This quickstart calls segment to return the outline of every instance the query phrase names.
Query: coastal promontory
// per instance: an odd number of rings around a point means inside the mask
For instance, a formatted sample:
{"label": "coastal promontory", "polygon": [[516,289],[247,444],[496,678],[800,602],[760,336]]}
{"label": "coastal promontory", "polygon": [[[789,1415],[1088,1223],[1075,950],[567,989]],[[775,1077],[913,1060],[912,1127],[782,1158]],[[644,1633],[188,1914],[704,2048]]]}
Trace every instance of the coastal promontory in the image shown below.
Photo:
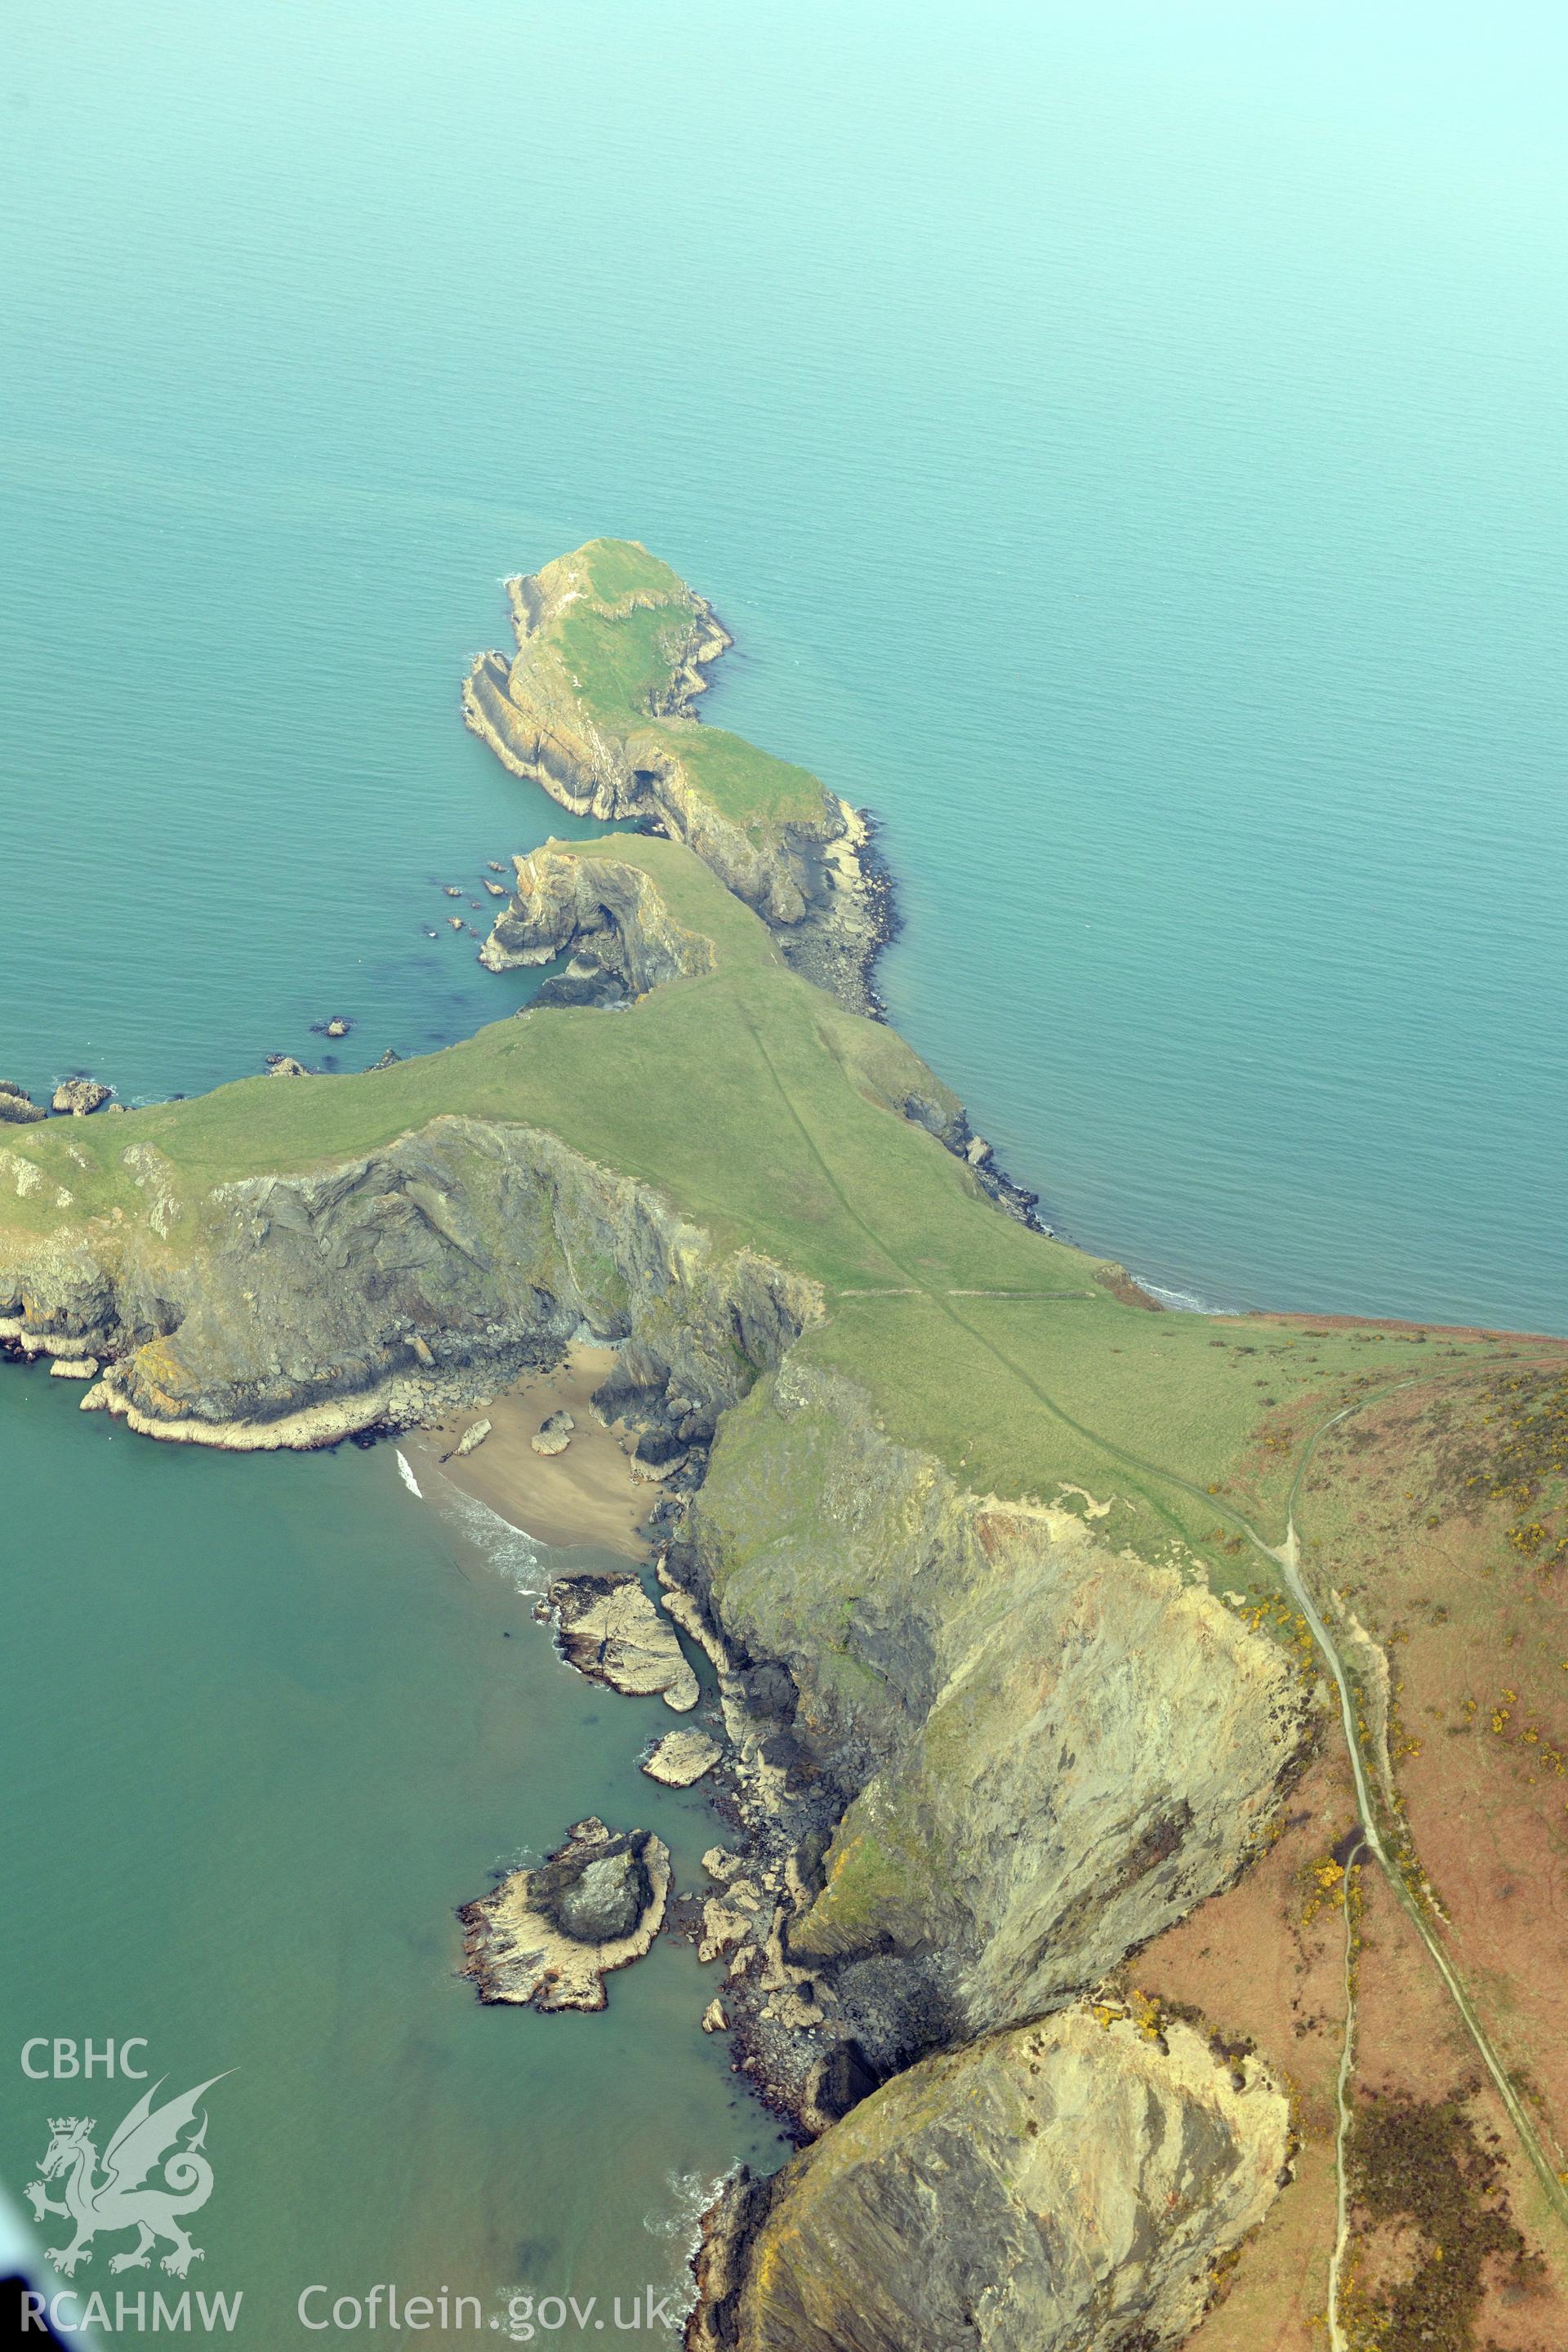
{"label": "coastal promontory", "polygon": [[[483,656],[466,684],[466,715],[517,775],[626,831],[520,855],[483,956],[491,970],[554,966],[539,998],[445,1051],[291,1086],[258,1078],[109,1118],[39,1118],[13,1087],[0,1160],[0,1350],[87,1373],[81,1404],[151,1438],[234,1450],[310,1447],[438,1423],[490,1463],[528,1381],[536,1470],[565,1478],[588,1422],[657,1507],[653,1569],[561,1577],[550,1599],[566,1655],[616,1687],[713,1710],[661,1777],[715,1795],[736,1844],[709,1852],[710,1890],[675,1906],[660,1840],[593,1821],[466,1912],[468,1967],[489,2000],[597,2007],[605,1976],[678,1924],[698,1945],[693,2008],[802,2146],[776,2183],[740,2182],[710,2218],[694,2340],[736,2352],[1110,2352],[1111,2346],[1243,2352],[1283,2310],[1287,2352],[1312,2352],[1331,2292],[1371,2343],[1463,2302],[1466,2352],[1515,2291],[1549,2341],[1568,2083],[1552,1937],[1563,1867],[1565,1347],[1503,1333],[1163,1309],[1113,1261],[1042,1233],[950,1087],[878,1016],[872,961],[888,913],[863,822],[816,779],[698,718],[697,700],[728,637],[703,600],[634,542],[597,541],[510,585],[517,654]],[[548,1392],[574,1348],[598,1350],[592,1399]]]}

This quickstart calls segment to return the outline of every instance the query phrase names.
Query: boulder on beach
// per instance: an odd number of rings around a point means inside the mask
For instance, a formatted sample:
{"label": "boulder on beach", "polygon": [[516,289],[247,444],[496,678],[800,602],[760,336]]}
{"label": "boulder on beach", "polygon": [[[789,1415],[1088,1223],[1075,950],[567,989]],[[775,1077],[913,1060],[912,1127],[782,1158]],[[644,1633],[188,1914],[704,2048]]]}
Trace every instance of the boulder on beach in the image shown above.
{"label": "boulder on beach", "polygon": [[489,1417],[475,1422],[465,1431],[452,1451],[454,1458],[461,1458],[469,1454],[491,1434],[492,1423]]}
{"label": "boulder on beach", "polygon": [[557,1455],[566,1450],[575,1425],[574,1418],[568,1412],[557,1411],[549,1415],[531,1441],[532,1451],[545,1457]]}

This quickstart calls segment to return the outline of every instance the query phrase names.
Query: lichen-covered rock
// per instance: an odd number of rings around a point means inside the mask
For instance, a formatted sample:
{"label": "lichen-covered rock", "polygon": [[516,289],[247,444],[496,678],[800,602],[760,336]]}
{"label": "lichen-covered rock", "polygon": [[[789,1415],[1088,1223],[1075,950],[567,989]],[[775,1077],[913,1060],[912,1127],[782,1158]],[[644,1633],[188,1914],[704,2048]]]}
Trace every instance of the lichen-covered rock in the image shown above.
{"label": "lichen-covered rock", "polygon": [[486,2002],[531,2004],[543,2011],[601,2010],[607,2004],[604,1976],[639,1958],[650,1948],[663,1921],[671,1881],[668,1851],[651,1832],[615,1833],[595,1817],[573,1825],[567,1843],[537,1869],[512,1871],[489,1895],[463,1907],[465,1969]]}
{"label": "lichen-covered rock", "polygon": [[629,1571],[604,1571],[560,1578],[550,1585],[546,1600],[557,1615],[563,1654],[582,1672],[627,1695],[659,1695],[675,1712],[689,1712],[698,1702],[700,1688],[672,1625],[656,1607],[637,1577]]}
{"label": "lichen-covered rock", "polygon": [[[540,965],[565,953],[574,957],[574,1000],[582,1001],[594,992],[587,985],[595,973],[620,996],[636,999],[658,985],[714,968],[712,943],[674,921],[655,882],[639,866],[573,854],[552,844],[516,860],[516,891],[480,951],[480,961],[495,972]],[[554,983],[546,982],[536,1002],[550,1002]]]}
{"label": "lichen-covered rock", "polygon": [[110,1089],[100,1082],[81,1076],[62,1081],[54,1090],[51,1106],[57,1114],[82,1117],[98,1110],[110,1100]]}
{"label": "lichen-covered rock", "polygon": [[671,1731],[661,1739],[640,1767],[647,1776],[663,1785],[680,1788],[691,1786],[709,1773],[718,1762],[722,1752],[719,1743],[701,1731]]}
{"label": "lichen-covered rock", "polygon": [[[121,1223],[58,1237],[11,1235],[0,1255],[0,1311],[109,1360],[109,1404],[138,1431],[238,1450],[329,1444],[361,1428],[405,1424],[489,1394],[526,1365],[553,1361],[582,1329],[617,1344],[612,1410],[641,1422],[657,1417],[668,1392],[709,1426],[822,1310],[818,1287],[743,1248],[724,1252],[645,1185],[608,1172],[537,1129],[445,1117],[372,1154],[306,1174],[242,1179],[181,1205],[159,1172],[138,1161],[140,1208]],[[0,1180],[26,1198],[41,1185],[39,1170],[16,1151],[0,1154]],[[174,1214],[182,1215],[180,1249],[165,1246]]]}
{"label": "lichen-covered rock", "polygon": [[19,1125],[35,1123],[45,1118],[47,1115],[42,1107],[34,1103],[26,1090],[14,1081],[0,1081],[0,1122]]}
{"label": "lichen-covered rock", "polygon": [[560,1895],[554,1907],[556,1921],[563,1933],[578,1942],[595,1945],[620,1940],[634,1931],[646,1906],[648,1891],[647,1875],[638,1855],[629,1844],[595,1857]]}
{"label": "lichen-covered rock", "polygon": [[1155,2040],[1129,2021],[1106,2026],[1080,2008],[927,2061],[868,2097],[783,2173],[742,2263],[728,2262],[728,2296],[708,2292],[706,2315],[689,2341],[756,2352],[1159,2352],[1180,2344],[1202,2316],[1215,2263],[1264,2219],[1290,2149],[1288,2100],[1253,2061],[1242,2068],[1243,2089],[1192,2029],[1173,2022]]}

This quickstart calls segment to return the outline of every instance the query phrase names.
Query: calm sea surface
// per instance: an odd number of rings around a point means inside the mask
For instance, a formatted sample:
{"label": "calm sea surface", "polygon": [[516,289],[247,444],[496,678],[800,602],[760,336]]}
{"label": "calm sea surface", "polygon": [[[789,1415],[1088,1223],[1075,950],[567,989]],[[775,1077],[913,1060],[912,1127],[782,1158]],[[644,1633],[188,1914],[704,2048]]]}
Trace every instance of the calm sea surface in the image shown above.
{"label": "calm sea surface", "polygon": [[[205,1087],[281,1050],[321,1059],[311,1023],[350,1015],[342,1067],[459,1035],[521,992],[480,972],[440,890],[573,823],[505,773],[458,723],[462,667],[504,629],[499,579],[601,531],[641,536],[711,595],[739,637],[715,710],[879,813],[906,920],[883,974],[892,1013],[1070,1234],[1205,1302],[1368,1310],[1568,1331],[1563,879],[1568,869],[1567,34],[1555,9],[1389,6],[798,5],[722,18],[651,0],[395,0],[13,5],[0,57],[0,1073],[37,1087],[89,1068],[133,1098]],[[624,2283],[687,2191],[759,2137],[695,2024],[698,1973],[671,1951],[620,1979],[602,2020],[482,2014],[449,1979],[451,1905],[595,1802],[651,1823],[654,1796],[632,1770],[643,1721],[558,1672],[500,1569],[405,1494],[386,1452],[288,1464],[174,1457],[74,1417],[69,1401],[17,1374],[0,1380],[22,1872],[0,1932],[28,2031],[147,2032],[176,2076],[242,2069],[214,2098],[213,2270],[280,2284],[318,2245],[326,2277]],[[0,2152],[5,2178],[42,2153],[30,2092]]]}

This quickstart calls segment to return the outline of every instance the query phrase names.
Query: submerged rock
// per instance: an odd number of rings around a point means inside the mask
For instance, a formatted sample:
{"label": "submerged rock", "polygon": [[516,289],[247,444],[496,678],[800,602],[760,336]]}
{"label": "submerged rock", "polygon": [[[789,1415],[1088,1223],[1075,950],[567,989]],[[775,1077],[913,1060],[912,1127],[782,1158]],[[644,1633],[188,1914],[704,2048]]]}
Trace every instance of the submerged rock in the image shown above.
{"label": "submerged rock", "polygon": [[689,1712],[698,1702],[700,1688],[671,1624],[659,1613],[637,1576],[629,1571],[607,1571],[561,1578],[549,1586],[548,1605],[557,1615],[564,1654],[580,1671],[629,1696],[660,1695],[675,1712]]}
{"label": "submerged rock", "polygon": [[90,1078],[78,1077],[65,1080],[55,1088],[51,1106],[57,1114],[79,1117],[88,1115],[100,1108],[110,1099],[110,1088]]}
{"label": "submerged rock", "polygon": [[669,1733],[660,1739],[640,1768],[647,1776],[665,1786],[687,1788],[704,1777],[719,1760],[722,1751],[718,1742],[700,1730],[681,1730]]}
{"label": "submerged rock", "polygon": [[1171,2020],[1160,2031],[1081,2007],[926,2061],[867,2097],[778,2178],[761,2220],[752,2198],[746,2260],[730,2244],[721,2281],[702,2263],[706,2300],[689,2342],[756,2352],[1110,2352],[1110,2347],[1175,2347],[1202,2317],[1215,2263],[1262,2221],[1279,2188],[1290,2147],[1289,2101],[1256,2062],[1217,2063],[1197,2032]]}
{"label": "submerged rock", "polygon": [[602,2010],[606,2006],[605,1975],[640,1958],[649,1949],[663,1922],[670,1882],[668,1849],[651,1832],[617,1833],[594,1817],[572,1826],[567,1843],[537,1869],[510,1872],[491,1893],[463,1908],[465,1969],[485,2002],[531,2004],[542,2011]]}

